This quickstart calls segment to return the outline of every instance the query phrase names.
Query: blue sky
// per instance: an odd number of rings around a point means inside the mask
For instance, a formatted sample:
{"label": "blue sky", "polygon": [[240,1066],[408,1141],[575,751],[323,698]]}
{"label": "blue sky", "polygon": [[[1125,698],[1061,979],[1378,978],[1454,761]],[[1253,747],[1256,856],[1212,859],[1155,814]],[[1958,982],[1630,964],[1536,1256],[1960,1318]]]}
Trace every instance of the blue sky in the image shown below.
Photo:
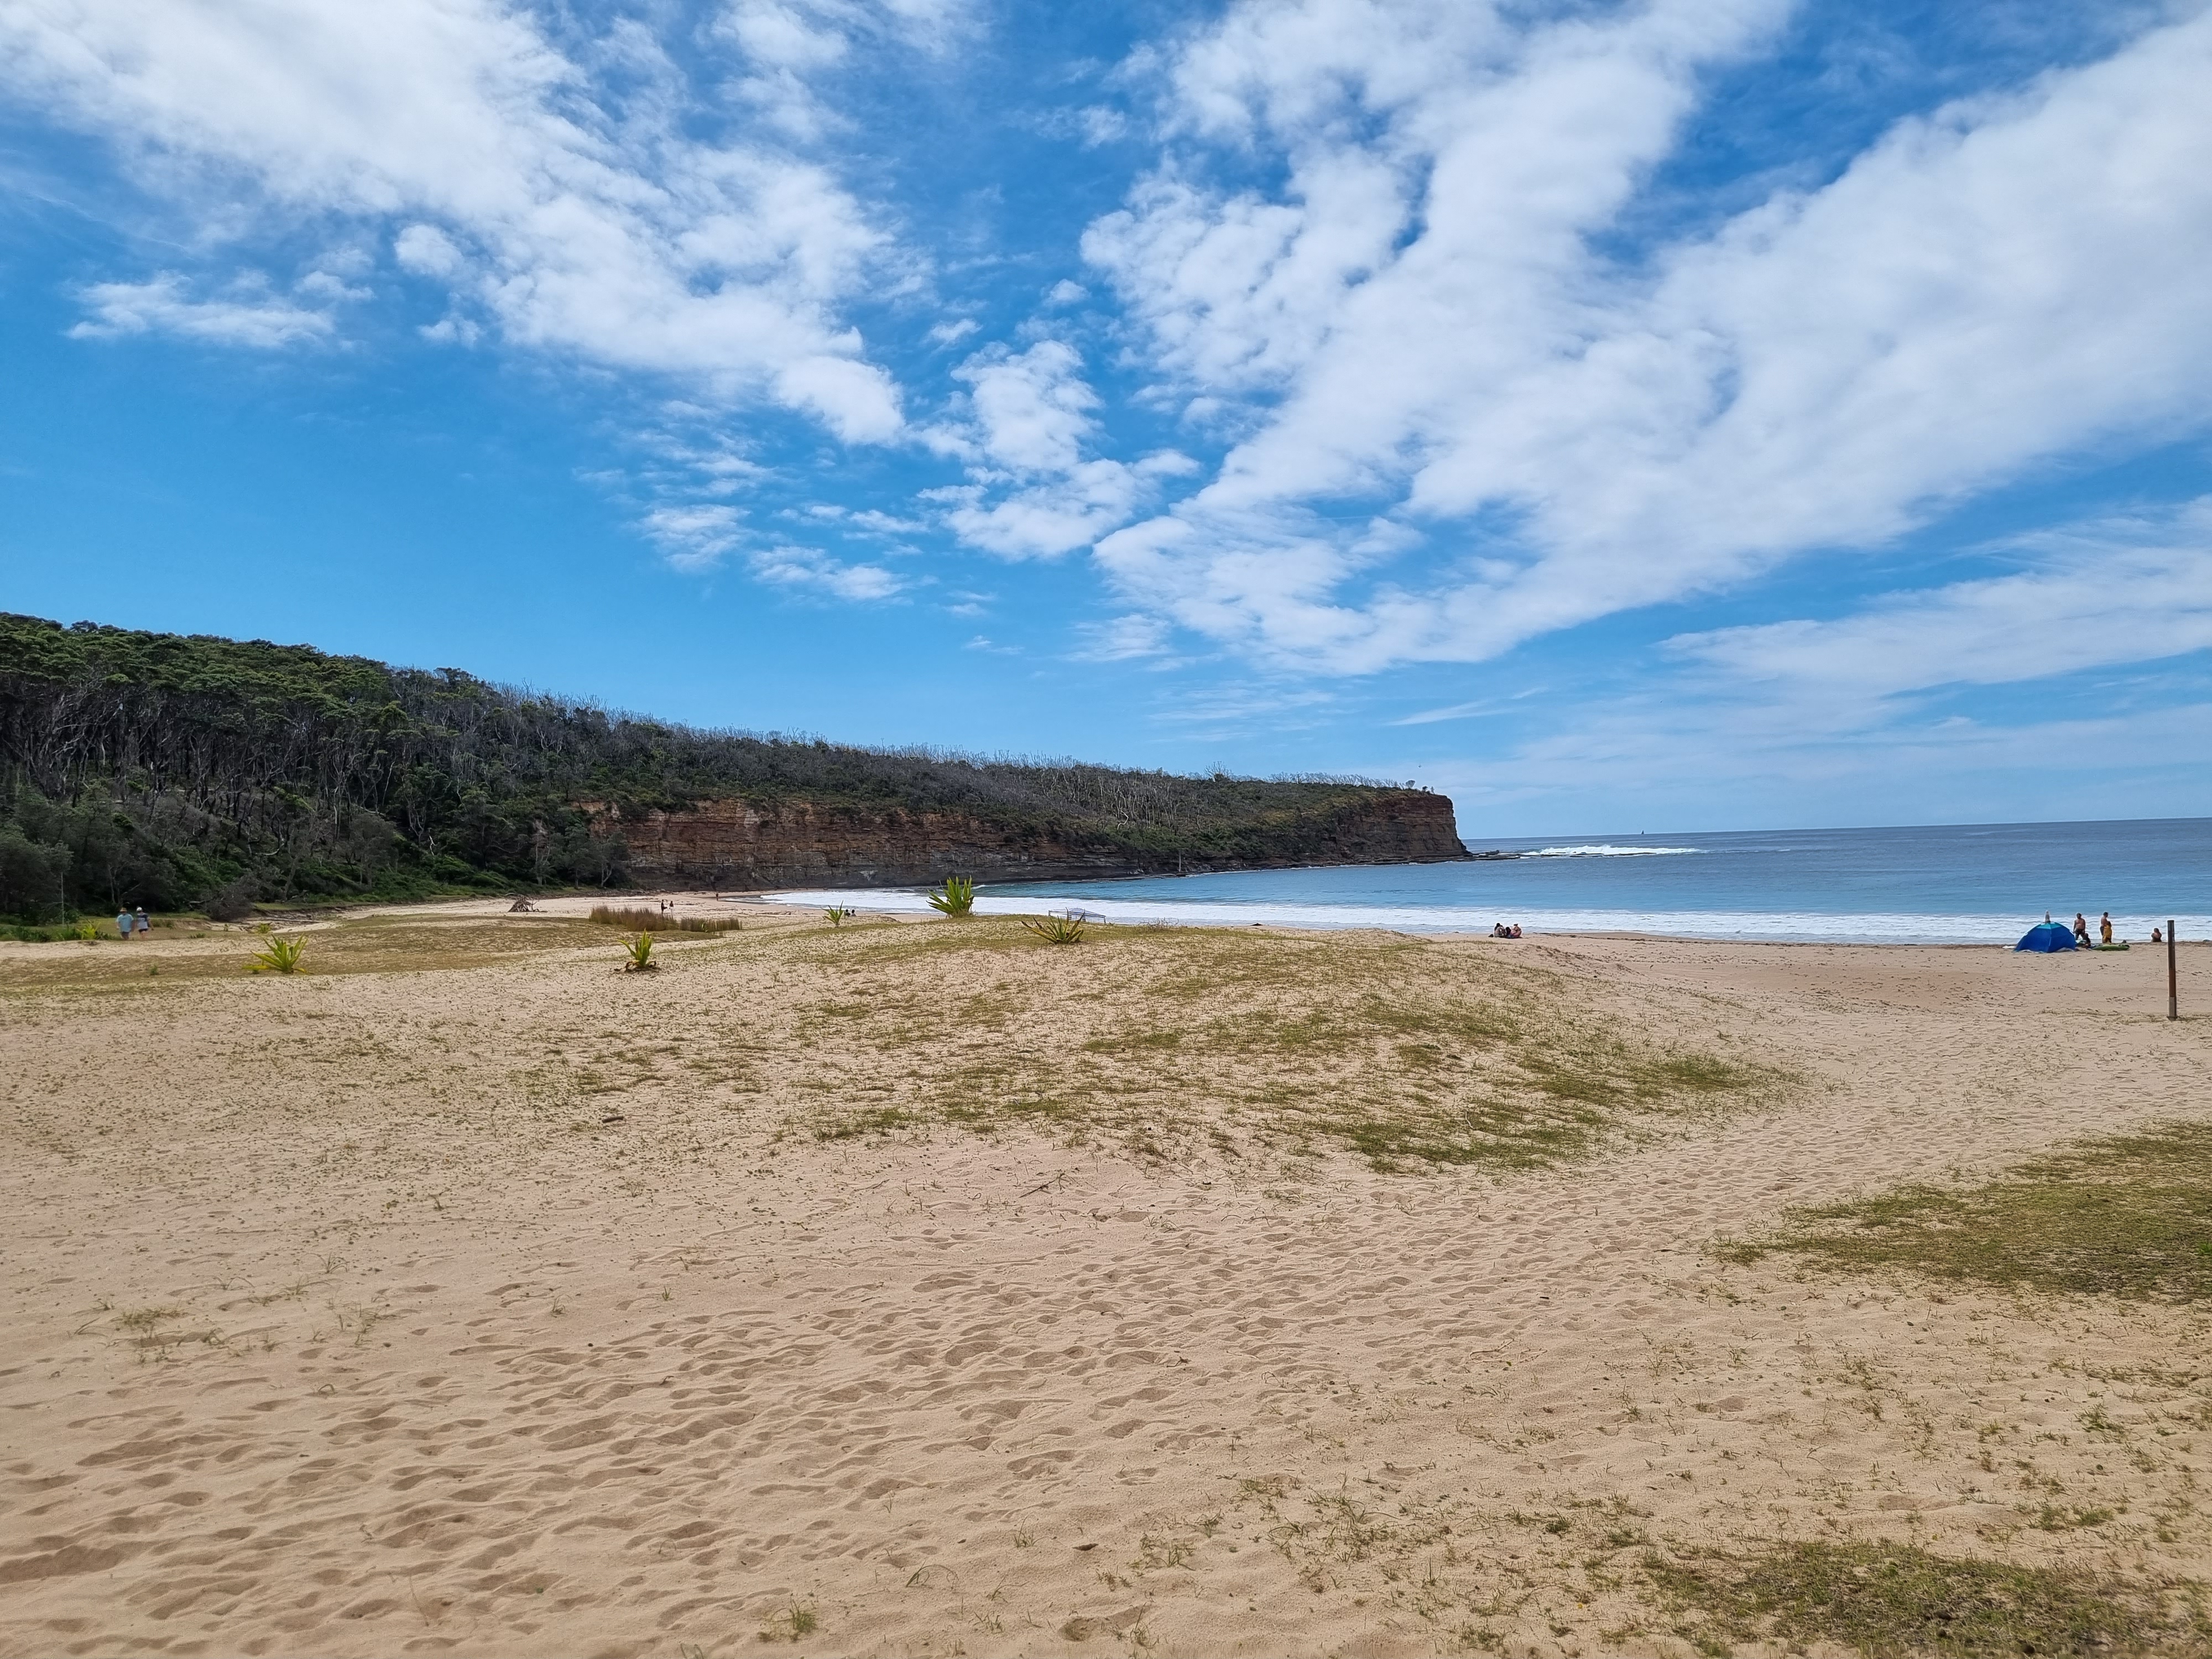
{"label": "blue sky", "polygon": [[2212,813],[2212,12],[2205,5],[1418,0],[1043,6],[963,0],[698,0],[538,7],[454,0],[0,0],[0,609],[270,639],[477,672],[701,723],[1164,766],[1416,778],[1453,794],[1469,836]]}

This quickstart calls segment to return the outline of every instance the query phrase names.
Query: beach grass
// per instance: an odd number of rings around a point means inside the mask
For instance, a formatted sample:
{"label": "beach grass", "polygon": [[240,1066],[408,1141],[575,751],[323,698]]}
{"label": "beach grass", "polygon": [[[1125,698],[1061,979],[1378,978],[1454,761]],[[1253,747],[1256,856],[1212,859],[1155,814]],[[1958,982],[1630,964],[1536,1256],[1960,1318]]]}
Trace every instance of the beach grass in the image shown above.
{"label": "beach grass", "polygon": [[1909,1656],[1993,1655],[2203,1654],[2212,1632],[2193,1596],[2072,1568],[2029,1566],[1948,1557],[1899,1542],[1789,1543],[1756,1553],[1648,1558],[1643,1569],[1678,1620],[1674,1632],[1703,1654],[1729,1654],[1736,1643],[1780,1644],[1794,1653],[1819,1641],[1873,1659],[1908,1659]]}
{"label": "beach grass", "polygon": [[2185,1303],[2212,1300],[2212,1124],[2174,1121],[2135,1133],[2087,1139],[2020,1164],[1992,1181],[1961,1187],[1915,1185],[1864,1198],[1792,1211],[1767,1235],[1723,1243],[1719,1254],[1739,1263],[1780,1254],[1822,1268],[1857,1272],[1906,1272],[1926,1278],[2077,1294]]}
{"label": "beach grass", "polygon": [[[460,969],[516,961],[551,951],[608,945],[605,929],[576,918],[538,916],[439,918],[417,915],[385,915],[312,927],[310,931],[315,978],[355,974]],[[0,981],[0,997],[110,992],[157,994],[204,979],[238,977],[240,943],[258,941],[245,929],[212,927],[205,931],[102,951],[64,951],[58,946],[34,947],[11,957]]]}
{"label": "beach grass", "polygon": [[[805,1012],[806,1034],[827,1059],[815,1082],[823,1104],[804,1121],[818,1139],[849,1138],[936,1123],[986,1131],[1024,1125],[1108,1139],[1143,1152],[1259,1141],[1291,1151],[1350,1150],[1382,1167],[1540,1167],[1583,1155],[1640,1126],[1769,1096],[1791,1081],[1781,1069],[1742,1055],[1681,1049],[1576,1009],[1559,976],[1444,943],[1350,935],[1320,938],[1223,930],[1103,930],[1084,952],[1053,951],[1024,933],[1018,920],[989,918],[960,929],[899,929],[835,959],[854,992],[817,1000]],[[955,951],[990,963],[991,990],[950,1002],[930,989],[936,969]],[[877,1081],[877,1093],[856,1102],[851,1086],[863,1074]]]}
{"label": "beach grass", "polygon": [[640,905],[616,906],[595,904],[589,915],[590,921],[633,933],[679,933],[714,934],[741,931],[742,920],[733,916],[678,916],[677,913]]}

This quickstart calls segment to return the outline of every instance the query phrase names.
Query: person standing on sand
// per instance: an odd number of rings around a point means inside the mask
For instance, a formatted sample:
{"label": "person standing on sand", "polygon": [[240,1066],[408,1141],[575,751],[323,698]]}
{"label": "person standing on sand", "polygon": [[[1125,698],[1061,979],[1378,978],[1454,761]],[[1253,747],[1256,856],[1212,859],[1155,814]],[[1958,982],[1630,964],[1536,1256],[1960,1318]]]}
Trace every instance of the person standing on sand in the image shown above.
{"label": "person standing on sand", "polygon": [[2113,925],[2108,911],[2105,911],[2100,916],[2100,931],[2102,944],[2108,946],[2113,943]]}
{"label": "person standing on sand", "polygon": [[2091,945],[2086,917],[2081,913],[2077,913],[2073,923],[2073,933],[2079,947],[2088,948]]}
{"label": "person standing on sand", "polygon": [[135,919],[126,908],[118,912],[116,922],[119,937],[126,942],[131,939]]}
{"label": "person standing on sand", "polygon": [[137,935],[143,937],[149,933],[151,923],[143,904],[136,908],[134,917],[135,929]]}

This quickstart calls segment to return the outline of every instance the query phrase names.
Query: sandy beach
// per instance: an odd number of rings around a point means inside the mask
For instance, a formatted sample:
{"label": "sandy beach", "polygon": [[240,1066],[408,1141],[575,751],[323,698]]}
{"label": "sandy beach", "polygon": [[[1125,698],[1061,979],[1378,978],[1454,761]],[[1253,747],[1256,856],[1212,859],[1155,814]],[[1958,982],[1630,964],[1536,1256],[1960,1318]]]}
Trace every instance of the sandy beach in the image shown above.
{"label": "sandy beach", "polygon": [[[1722,1252],[1802,1206],[1917,1182],[1970,1182],[2072,1139],[2208,1112],[2212,1021],[2165,1019],[2163,952],[2027,957],[1997,950],[1111,930],[1057,950],[1006,921],[823,923],[818,915],[746,906],[743,932],[665,943],[657,974],[623,975],[615,936],[566,900],[532,917],[487,903],[422,907],[313,926],[302,975],[246,977],[247,935],[167,929],[143,945],[0,945],[6,1248],[0,1380],[0,1651],[8,1654],[1661,1654],[1700,1650],[1656,1564],[1790,1540],[1874,1541],[2170,1587],[2212,1577],[2212,1351],[2198,1307],[1836,1273]],[[2184,1003],[2212,995],[2212,949],[2187,946]]]}

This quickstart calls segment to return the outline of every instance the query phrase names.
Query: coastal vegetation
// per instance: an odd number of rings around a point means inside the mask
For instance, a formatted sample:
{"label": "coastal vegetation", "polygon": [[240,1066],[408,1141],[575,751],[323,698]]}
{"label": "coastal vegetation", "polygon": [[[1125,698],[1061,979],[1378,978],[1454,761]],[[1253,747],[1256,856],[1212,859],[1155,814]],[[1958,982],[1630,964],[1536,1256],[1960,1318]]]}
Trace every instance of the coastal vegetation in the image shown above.
{"label": "coastal vegetation", "polygon": [[628,825],[719,799],[858,812],[946,813],[1020,832],[1064,839],[1146,867],[1175,867],[1178,859],[1282,860],[1323,825],[1391,792],[1356,780],[1310,777],[1270,781],[962,755],[931,749],[873,750],[783,734],[701,730],[489,683],[457,669],[417,670],[297,646],[145,632],[0,613],[0,916],[37,924],[128,903],[239,920],[256,903],[411,897],[527,887],[622,888],[634,878]]}
{"label": "coastal vegetation", "polygon": [[252,973],[270,972],[289,975],[300,972],[307,942],[304,938],[280,936],[270,937],[251,957],[248,971]]}
{"label": "coastal vegetation", "polygon": [[1085,936],[1086,919],[1079,915],[1048,915],[1040,917],[1022,918],[1022,927],[1049,944],[1064,945],[1080,943]]}
{"label": "coastal vegetation", "polygon": [[1753,1552],[1650,1558],[1644,1571],[1681,1618],[1674,1631],[1703,1653],[1731,1653],[1735,1644],[1783,1644],[1793,1653],[1817,1641],[1873,1659],[1949,1655],[2201,1654],[2211,1632],[2193,1599],[2084,1570],[1951,1558],[1905,1543],[1806,1541]]}
{"label": "coastal vegetation", "polygon": [[[1437,942],[1365,937],[1315,938],[1238,930],[1109,928],[1039,967],[1034,918],[984,918],[960,929],[887,928],[831,953],[796,940],[778,951],[788,969],[811,965],[823,988],[802,1005],[790,1041],[809,1060],[793,1082],[806,1105],[791,1120],[794,1131],[833,1140],[945,1125],[988,1133],[1022,1127],[1118,1146],[1145,1157],[1180,1157],[1201,1148],[1351,1152],[1381,1168],[1541,1168],[1568,1162],[1685,1116],[1771,1099],[1794,1080],[1786,1071],[1743,1054],[1681,1048],[1572,1009],[1557,975]],[[952,971],[989,987],[947,1006],[939,985]]]}
{"label": "coastal vegetation", "polygon": [[2134,1133],[2084,1140],[2019,1165],[1992,1180],[1957,1187],[1917,1184],[1851,1200],[1792,1211],[1773,1232],[1724,1244],[1722,1255],[1741,1263],[1778,1254],[1838,1271],[1908,1273],[1928,1278],[2073,1294],[2180,1302],[2212,1300],[2212,1124],[2176,1121]]}
{"label": "coastal vegetation", "polygon": [[742,930],[743,923],[739,918],[726,916],[681,916],[672,910],[659,910],[640,905],[619,906],[595,904],[588,915],[591,921],[636,933],[677,933],[713,935]]}
{"label": "coastal vegetation", "polygon": [[951,918],[966,918],[973,914],[976,884],[970,878],[951,877],[928,896],[928,904],[939,913]]}

